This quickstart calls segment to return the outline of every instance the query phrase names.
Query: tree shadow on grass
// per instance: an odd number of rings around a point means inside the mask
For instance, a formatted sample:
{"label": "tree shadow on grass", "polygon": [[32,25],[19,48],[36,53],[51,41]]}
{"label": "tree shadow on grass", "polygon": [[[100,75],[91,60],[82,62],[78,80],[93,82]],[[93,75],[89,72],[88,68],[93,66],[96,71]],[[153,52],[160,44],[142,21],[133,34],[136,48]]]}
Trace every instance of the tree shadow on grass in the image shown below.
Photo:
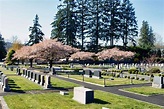
{"label": "tree shadow on grass", "polygon": [[100,99],[94,98],[94,99],[93,103],[100,104],[112,104],[109,102],[107,102]]}
{"label": "tree shadow on grass", "polygon": [[10,92],[22,93],[26,93],[24,91],[19,88],[22,88],[16,85],[18,84],[15,84],[15,81],[11,79],[9,79],[8,82],[8,84],[10,88]]}

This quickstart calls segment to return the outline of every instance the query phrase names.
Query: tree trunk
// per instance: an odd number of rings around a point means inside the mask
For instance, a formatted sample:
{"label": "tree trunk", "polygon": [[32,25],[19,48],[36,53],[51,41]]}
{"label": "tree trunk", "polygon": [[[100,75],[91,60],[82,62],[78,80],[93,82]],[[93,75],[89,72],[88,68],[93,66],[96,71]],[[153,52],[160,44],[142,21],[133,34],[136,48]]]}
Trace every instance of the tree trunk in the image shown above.
{"label": "tree trunk", "polygon": [[30,63],[30,67],[32,67],[33,59],[29,59]]}
{"label": "tree trunk", "polygon": [[22,65],[24,65],[24,60],[21,60]]}
{"label": "tree trunk", "polygon": [[19,64],[19,60],[17,60],[18,66]]}
{"label": "tree trunk", "polygon": [[52,67],[52,60],[49,60],[49,66],[51,70]]}
{"label": "tree trunk", "polygon": [[119,69],[119,60],[117,63],[117,69]]}

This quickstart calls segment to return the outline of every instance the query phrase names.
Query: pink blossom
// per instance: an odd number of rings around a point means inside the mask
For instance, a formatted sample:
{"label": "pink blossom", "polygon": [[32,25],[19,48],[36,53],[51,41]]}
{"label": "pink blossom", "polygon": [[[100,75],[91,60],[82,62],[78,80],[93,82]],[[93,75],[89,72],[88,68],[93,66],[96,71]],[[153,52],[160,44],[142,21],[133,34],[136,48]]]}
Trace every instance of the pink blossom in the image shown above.
{"label": "pink blossom", "polygon": [[104,60],[108,59],[113,58],[116,60],[121,60],[125,58],[130,58],[134,56],[134,53],[129,51],[124,51],[120,50],[117,48],[113,48],[111,49],[107,49],[102,51],[98,53],[97,52],[98,59]]}
{"label": "pink blossom", "polygon": [[93,60],[93,58],[95,55],[95,53],[88,52],[84,52],[80,51],[82,52],[77,52],[71,55],[72,56],[68,59],[72,59],[83,60]]}

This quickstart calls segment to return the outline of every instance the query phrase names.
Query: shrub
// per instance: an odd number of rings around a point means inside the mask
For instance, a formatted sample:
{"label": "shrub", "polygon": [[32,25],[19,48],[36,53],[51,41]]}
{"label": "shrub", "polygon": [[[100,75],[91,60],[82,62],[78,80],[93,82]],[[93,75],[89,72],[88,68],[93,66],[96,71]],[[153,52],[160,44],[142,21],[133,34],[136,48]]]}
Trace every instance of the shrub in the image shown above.
{"label": "shrub", "polygon": [[130,79],[130,76],[128,76],[128,79]]}
{"label": "shrub", "polygon": [[124,78],[127,78],[127,76],[124,76]]}
{"label": "shrub", "polygon": [[152,68],[147,72],[150,73],[160,73],[160,69],[158,68]]}
{"label": "shrub", "polygon": [[137,77],[136,80],[139,80],[139,77]]}
{"label": "shrub", "polygon": [[116,72],[120,73],[122,71],[120,70],[112,70],[112,72]]}
{"label": "shrub", "polygon": [[105,75],[107,73],[103,71],[102,70],[101,75]]}
{"label": "shrub", "polygon": [[144,81],[145,79],[146,78],[141,78],[141,81]]}
{"label": "shrub", "polygon": [[128,72],[130,74],[138,74],[139,70],[135,69],[129,69]]}
{"label": "shrub", "polygon": [[161,76],[161,74],[160,74],[157,76]]}
{"label": "shrub", "polygon": [[154,75],[152,74],[149,76],[154,77]]}
{"label": "shrub", "polygon": [[115,77],[116,75],[114,72],[112,76]]}
{"label": "shrub", "polygon": [[118,74],[115,76],[118,78],[121,76]]}
{"label": "shrub", "polygon": [[153,82],[153,78],[151,78],[152,83]]}
{"label": "shrub", "polygon": [[131,79],[135,79],[135,77],[131,77]]}

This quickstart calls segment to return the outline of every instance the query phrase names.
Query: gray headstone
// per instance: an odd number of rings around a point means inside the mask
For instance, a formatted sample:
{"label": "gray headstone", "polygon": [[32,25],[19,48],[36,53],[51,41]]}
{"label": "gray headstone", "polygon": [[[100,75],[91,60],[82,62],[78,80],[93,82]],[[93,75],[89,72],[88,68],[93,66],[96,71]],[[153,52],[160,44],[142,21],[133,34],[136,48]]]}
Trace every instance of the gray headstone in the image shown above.
{"label": "gray headstone", "polygon": [[10,91],[10,89],[8,83],[8,78],[6,76],[4,79],[3,91]]}
{"label": "gray headstone", "polygon": [[51,82],[50,84],[51,77],[49,75],[45,75],[45,80],[44,87],[46,88],[50,88],[51,86]]}
{"label": "gray headstone", "polygon": [[159,88],[164,88],[164,78],[162,77],[156,76],[155,75],[152,83],[152,87]]}
{"label": "gray headstone", "polygon": [[82,87],[74,87],[74,95],[73,99],[80,103],[85,104],[92,103],[94,100],[94,91],[91,89],[86,88]]}
{"label": "gray headstone", "polygon": [[12,66],[10,66],[10,70],[13,71],[14,67]]}
{"label": "gray headstone", "polygon": [[102,78],[101,75],[101,71],[96,70],[92,73],[95,74],[91,77],[95,78],[99,78],[98,79]]}
{"label": "gray headstone", "polygon": [[85,75],[84,76],[88,77],[92,77],[92,71],[90,70],[85,70]]}
{"label": "gray headstone", "polygon": [[30,75],[30,79],[33,80],[33,71],[31,71]]}
{"label": "gray headstone", "polygon": [[45,76],[43,75],[41,75],[41,80],[40,85],[42,85],[42,87],[45,83]]}

